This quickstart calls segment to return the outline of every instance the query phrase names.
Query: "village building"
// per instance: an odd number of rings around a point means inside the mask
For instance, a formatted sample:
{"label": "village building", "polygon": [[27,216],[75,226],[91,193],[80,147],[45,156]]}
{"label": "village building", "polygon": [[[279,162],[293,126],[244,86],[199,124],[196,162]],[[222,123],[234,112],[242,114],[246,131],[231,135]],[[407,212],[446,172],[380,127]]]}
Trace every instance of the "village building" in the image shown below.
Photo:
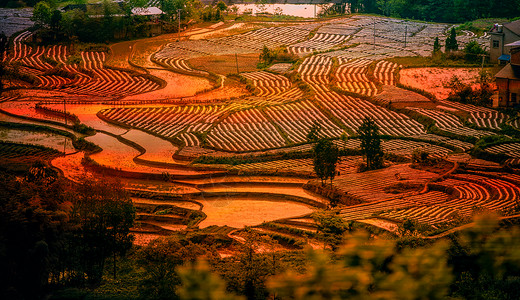
{"label": "village building", "polygon": [[498,107],[514,107],[520,105],[520,40],[512,43],[504,45],[510,49],[510,62],[501,70],[495,75],[498,92]]}
{"label": "village building", "polygon": [[493,28],[489,33],[490,37],[490,61],[493,63],[507,63],[510,58],[510,48],[509,44],[513,43],[516,41],[520,40],[520,20],[508,23],[502,25],[496,24]]}

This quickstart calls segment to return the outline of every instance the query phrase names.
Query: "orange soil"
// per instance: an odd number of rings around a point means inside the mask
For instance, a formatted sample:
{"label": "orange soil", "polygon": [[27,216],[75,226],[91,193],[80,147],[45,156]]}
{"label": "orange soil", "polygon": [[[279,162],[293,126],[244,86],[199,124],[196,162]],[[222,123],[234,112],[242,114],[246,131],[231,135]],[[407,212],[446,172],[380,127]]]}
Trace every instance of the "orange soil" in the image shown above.
{"label": "orange soil", "polygon": [[412,91],[406,90],[393,86],[385,85],[387,86],[383,86],[383,92],[377,96],[377,99],[387,102],[391,101],[392,103],[407,102],[407,103],[412,102],[432,102],[428,98]]}
{"label": "orange soil", "polygon": [[479,74],[481,68],[408,68],[400,71],[400,82],[405,85],[424,90],[431,93],[437,97],[437,99],[442,100],[447,98],[450,92],[449,88],[444,87],[445,83],[449,82],[453,76],[456,76],[465,83],[470,83],[475,81]]}
{"label": "orange soil", "polygon": [[211,101],[219,99],[223,100],[232,98],[236,98],[247,95],[251,94],[245,87],[245,85],[238,82],[234,80],[228,79],[226,78],[224,82],[224,86],[220,88],[214,89],[207,92],[196,95],[188,98],[193,100],[202,101]]}
{"label": "orange soil", "polygon": [[132,50],[135,46],[138,41],[126,41],[120,43],[114,44],[110,46],[111,54],[105,64],[105,65],[110,66],[129,69],[134,70],[140,73],[144,71],[131,65],[128,62],[132,54]]}
{"label": "orange soil", "polygon": [[236,57],[233,55],[207,56],[200,57],[189,59],[189,64],[195,69],[203,70],[208,71],[219,74],[224,75],[232,73],[237,73],[237,59],[239,72],[246,72],[257,71],[256,67],[259,60],[259,53],[251,53],[249,54],[241,54]]}

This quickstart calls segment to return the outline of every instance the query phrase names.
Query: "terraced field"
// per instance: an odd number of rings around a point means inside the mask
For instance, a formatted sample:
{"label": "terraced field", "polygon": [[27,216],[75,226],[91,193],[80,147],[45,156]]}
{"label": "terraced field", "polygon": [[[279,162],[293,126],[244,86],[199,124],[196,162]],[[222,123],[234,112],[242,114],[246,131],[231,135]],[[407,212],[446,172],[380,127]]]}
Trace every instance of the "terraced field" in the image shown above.
{"label": "terraced field", "polygon": [[158,81],[132,71],[110,69],[104,66],[107,54],[103,52],[86,51],[77,53],[71,51],[70,47],[62,45],[30,47],[27,42],[32,39],[33,33],[25,31],[15,37],[13,41],[13,51],[4,60],[10,65],[16,63],[21,65],[16,69],[20,73],[33,80],[33,85],[38,88],[49,89],[59,89],[64,92],[74,94],[116,98],[152,91],[161,87]]}
{"label": "terraced field", "polygon": [[[71,122],[92,126],[98,133],[84,138],[104,149],[97,153],[81,153],[59,156],[57,152],[33,146],[20,146],[5,141],[30,142],[28,138],[13,139],[17,132],[13,130],[0,136],[0,156],[10,158],[42,156],[72,180],[80,180],[83,173],[123,178],[125,186],[133,194],[142,227],[134,228],[144,238],[194,226],[206,227],[208,231],[226,235],[243,226],[255,226],[255,230],[286,240],[315,237],[316,225],[309,214],[328,205],[327,198],[303,189],[304,184],[316,182],[307,134],[314,123],[321,126],[320,137],[331,138],[338,147],[358,155],[343,156],[332,185],[341,196],[359,204],[339,207],[341,216],[346,220],[382,219],[395,225],[409,218],[438,228],[467,219],[476,211],[493,210],[505,215],[516,209],[520,195],[518,170],[505,169],[498,163],[472,158],[468,152],[475,146],[467,138],[499,134],[500,126],[505,123],[518,127],[519,121],[493,109],[444,101],[435,101],[398,88],[396,73],[400,66],[386,59],[401,56],[430,55],[434,36],[445,39],[448,25],[357,15],[316,22],[257,24],[248,32],[211,38],[213,28],[203,28],[204,35],[192,39],[187,31],[181,41],[166,40],[134,61],[132,55],[112,55],[103,51],[74,51],[66,45],[38,46],[30,43],[33,33],[28,31],[15,36],[12,53],[5,60],[9,65],[18,65],[22,77],[32,79],[19,84],[33,89],[14,89],[0,99],[0,108],[10,117],[7,121],[43,123],[72,132]],[[271,49],[280,47],[301,58],[295,63],[289,62],[264,70],[249,71],[231,75],[196,68],[205,58],[231,56],[259,54],[265,45]],[[371,117],[385,136],[382,142],[383,151],[389,154],[385,169],[359,173],[358,168],[364,159],[356,151],[361,146],[356,131],[365,117]],[[164,82],[139,70],[146,69],[219,83],[199,89],[198,95],[183,99],[171,97],[153,99],[152,92],[179,81]],[[431,158],[450,161],[454,169],[448,174],[437,174],[435,165],[421,168],[406,162],[419,150],[428,152]],[[485,151],[508,159],[510,168],[519,159],[520,145],[515,141],[486,147]],[[146,61],[131,70],[107,67],[107,62],[124,56],[124,63]],[[32,142],[59,150],[64,145],[51,139],[39,138]],[[230,83],[249,93],[238,96],[226,95]],[[423,119],[432,119],[440,131],[432,131]],[[476,37],[459,36],[461,46]],[[399,104],[408,109],[396,110],[393,104]],[[203,163],[193,163],[203,155]],[[477,39],[482,45],[489,42],[484,39]],[[312,247],[321,243],[314,239]],[[465,126],[465,119],[474,126]]]}

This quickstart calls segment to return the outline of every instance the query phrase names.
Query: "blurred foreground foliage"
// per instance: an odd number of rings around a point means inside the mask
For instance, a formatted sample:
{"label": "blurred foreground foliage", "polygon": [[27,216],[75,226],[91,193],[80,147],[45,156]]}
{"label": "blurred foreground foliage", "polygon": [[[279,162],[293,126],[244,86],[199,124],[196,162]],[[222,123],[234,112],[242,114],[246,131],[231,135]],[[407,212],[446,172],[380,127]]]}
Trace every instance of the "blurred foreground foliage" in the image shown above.
{"label": "blurred foreground foliage", "polygon": [[118,184],[84,179],[79,183],[66,182],[52,169],[41,164],[33,166],[26,175],[16,177],[6,173],[0,173],[3,187],[0,191],[0,237],[1,299],[301,299],[520,299],[520,229],[512,224],[515,219],[501,220],[496,215],[481,215],[460,230],[445,233],[436,239],[423,237],[413,229],[401,230],[398,235],[371,233],[345,222],[334,213],[321,213],[316,216],[321,227],[318,234],[326,238],[304,250],[291,250],[280,245],[276,239],[248,228],[233,236],[222,234],[217,238],[208,231],[183,231],[157,239],[142,247],[132,246],[129,231],[135,212],[129,197]]}

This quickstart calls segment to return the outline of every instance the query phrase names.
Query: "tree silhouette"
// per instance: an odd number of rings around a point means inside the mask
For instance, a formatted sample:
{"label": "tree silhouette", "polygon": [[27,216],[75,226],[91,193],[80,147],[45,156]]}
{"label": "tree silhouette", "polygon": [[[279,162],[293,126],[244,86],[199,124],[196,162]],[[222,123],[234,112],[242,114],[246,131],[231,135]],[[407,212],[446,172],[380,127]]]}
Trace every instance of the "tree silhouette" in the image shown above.
{"label": "tree silhouette", "polygon": [[436,37],[434,42],[433,49],[433,55],[435,55],[439,53],[440,53],[441,49],[441,45],[440,44],[439,39],[440,38]]}
{"label": "tree silhouette", "polygon": [[327,179],[331,179],[331,185],[334,178],[336,174],[336,166],[339,160],[339,149],[330,140],[326,139],[321,139],[313,146],[313,159],[314,169],[317,175],[321,180],[322,186]]}
{"label": "tree silhouette", "polygon": [[446,39],[445,44],[445,52],[457,51],[458,49],[458,45],[456,37],[456,31],[454,27],[452,27],[449,37]]}
{"label": "tree silhouette", "polygon": [[89,282],[97,283],[101,280],[104,268],[105,260],[110,256],[114,257],[114,271],[116,254],[124,254],[132,245],[133,237],[130,233],[130,229],[133,225],[135,217],[135,209],[129,196],[120,183],[88,179],[84,179],[82,183],[78,186],[72,200],[73,205],[71,216],[71,221],[77,229],[73,232],[78,248],[78,261]]}
{"label": "tree silhouette", "polygon": [[366,117],[363,121],[362,125],[358,129],[358,134],[361,141],[361,149],[366,160],[367,169],[370,170],[382,168],[383,164],[383,152],[381,146],[381,141],[379,135],[379,129],[377,125],[371,117]]}

